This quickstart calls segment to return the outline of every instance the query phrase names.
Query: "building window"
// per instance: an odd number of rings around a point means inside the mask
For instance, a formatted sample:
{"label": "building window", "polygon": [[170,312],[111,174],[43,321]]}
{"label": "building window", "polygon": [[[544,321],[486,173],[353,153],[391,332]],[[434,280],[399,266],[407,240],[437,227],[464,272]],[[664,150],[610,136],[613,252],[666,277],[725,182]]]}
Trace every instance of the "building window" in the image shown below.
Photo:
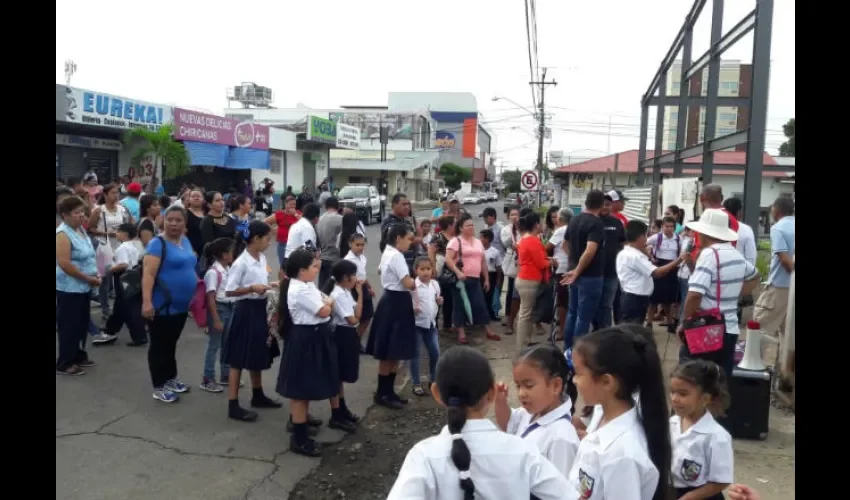
{"label": "building window", "polygon": [[719,127],[717,130],[717,136],[723,136],[735,133],[736,130],[732,128],[724,127]]}
{"label": "building window", "polygon": [[721,89],[727,90],[731,92],[737,92],[739,88],[739,83],[736,81],[725,81],[721,82]]}
{"label": "building window", "polygon": [[675,121],[678,120],[678,111],[672,111],[670,115],[670,119],[671,121]]}
{"label": "building window", "polygon": [[721,122],[728,123],[735,123],[737,120],[737,114],[735,113],[722,113],[719,115],[719,119]]}
{"label": "building window", "polygon": [[284,156],[285,152],[277,150],[272,150],[270,156],[270,174],[281,174],[283,170]]}

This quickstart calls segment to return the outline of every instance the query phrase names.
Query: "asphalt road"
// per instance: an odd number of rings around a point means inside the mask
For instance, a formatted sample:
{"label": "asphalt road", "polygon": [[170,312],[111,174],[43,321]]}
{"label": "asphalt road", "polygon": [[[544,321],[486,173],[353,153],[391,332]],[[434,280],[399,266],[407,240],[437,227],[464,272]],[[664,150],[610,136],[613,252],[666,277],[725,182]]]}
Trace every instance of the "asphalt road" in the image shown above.
{"label": "asphalt road", "polygon": [[[125,347],[128,336],[124,330],[115,345],[90,349],[90,357],[99,364],[82,377],[56,377],[56,498],[64,500],[88,500],[143,499],[147,500],[274,499],[286,498],[297,481],[318,465],[320,461],[289,453],[287,431],[288,408],[262,411],[256,423],[240,423],[228,419],[225,393],[213,394],[199,390],[207,338],[190,319],[179,342],[177,356],[181,379],[193,387],[178,403],[166,405],[152,399],[146,349]],[[375,382],[376,362],[364,355],[361,359],[361,381],[346,388],[346,400],[355,413],[364,414],[370,405]],[[370,282],[379,283],[377,272],[379,225],[367,226]],[[278,368],[276,364],[262,375],[266,394],[281,399],[274,391]],[[323,442],[336,442],[344,436],[338,431],[323,427],[317,439]],[[329,404],[318,402],[310,410],[327,421],[330,413]],[[278,274],[276,250],[273,244],[267,254],[274,276]],[[485,205],[467,207],[480,226],[478,215]],[[250,398],[250,389],[241,390],[240,398],[246,407]],[[499,202],[487,204],[502,212]],[[431,211],[419,211],[417,217],[427,216]],[[93,309],[94,318],[99,320],[99,309]]]}

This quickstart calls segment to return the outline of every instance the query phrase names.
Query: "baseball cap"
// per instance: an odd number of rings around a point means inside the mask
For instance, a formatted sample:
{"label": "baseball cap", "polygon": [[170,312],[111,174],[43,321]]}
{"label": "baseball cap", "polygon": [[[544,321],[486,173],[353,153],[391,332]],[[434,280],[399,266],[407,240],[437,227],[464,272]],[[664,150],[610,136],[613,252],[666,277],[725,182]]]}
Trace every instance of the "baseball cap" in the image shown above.
{"label": "baseball cap", "polygon": [[140,184],[136,182],[131,182],[133,183],[128,184],[126,190],[128,193],[133,194],[140,194],[142,190],[141,186]]}
{"label": "baseball cap", "polygon": [[628,201],[628,198],[623,195],[622,191],[618,190],[610,190],[605,194],[605,198],[611,201]]}

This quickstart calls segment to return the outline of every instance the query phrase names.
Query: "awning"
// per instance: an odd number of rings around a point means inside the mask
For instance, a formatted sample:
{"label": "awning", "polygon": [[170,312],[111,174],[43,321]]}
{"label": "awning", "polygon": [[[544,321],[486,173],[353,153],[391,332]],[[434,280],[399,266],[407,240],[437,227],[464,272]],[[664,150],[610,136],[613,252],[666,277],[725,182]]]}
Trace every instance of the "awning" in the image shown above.
{"label": "awning", "polygon": [[439,165],[435,164],[439,159],[439,153],[434,151],[418,152],[403,152],[395,151],[395,159],[388,161],[382,162],[372,159],[365,160],[351,159],[337,159],[331,158],[330,163],[331,170],[356,170],[379,171],[384,170],[390,172],[412,172],[417,169],[429,166],[435,168]]}
{"label": "awning", "polygon": [[231,169],[247,169],[270,170],[270,155],[268,150],[231,147],[226,145],[188,141],[184,141],[184,146],[189,154],[191,166],[212,166]]}

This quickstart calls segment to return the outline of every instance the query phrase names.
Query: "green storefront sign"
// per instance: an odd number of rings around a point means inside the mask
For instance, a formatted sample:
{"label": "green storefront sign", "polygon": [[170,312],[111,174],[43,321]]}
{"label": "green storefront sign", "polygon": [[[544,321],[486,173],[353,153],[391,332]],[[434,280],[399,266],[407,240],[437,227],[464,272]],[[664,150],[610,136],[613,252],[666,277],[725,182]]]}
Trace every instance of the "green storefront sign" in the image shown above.
{"label": "green storefront sign", "polygon": [[337,139],[337,130],[336,123],[331,120],[314,116],[309,116],[307,131],[307,140],[310,141],[333,145],[336,145]]}

